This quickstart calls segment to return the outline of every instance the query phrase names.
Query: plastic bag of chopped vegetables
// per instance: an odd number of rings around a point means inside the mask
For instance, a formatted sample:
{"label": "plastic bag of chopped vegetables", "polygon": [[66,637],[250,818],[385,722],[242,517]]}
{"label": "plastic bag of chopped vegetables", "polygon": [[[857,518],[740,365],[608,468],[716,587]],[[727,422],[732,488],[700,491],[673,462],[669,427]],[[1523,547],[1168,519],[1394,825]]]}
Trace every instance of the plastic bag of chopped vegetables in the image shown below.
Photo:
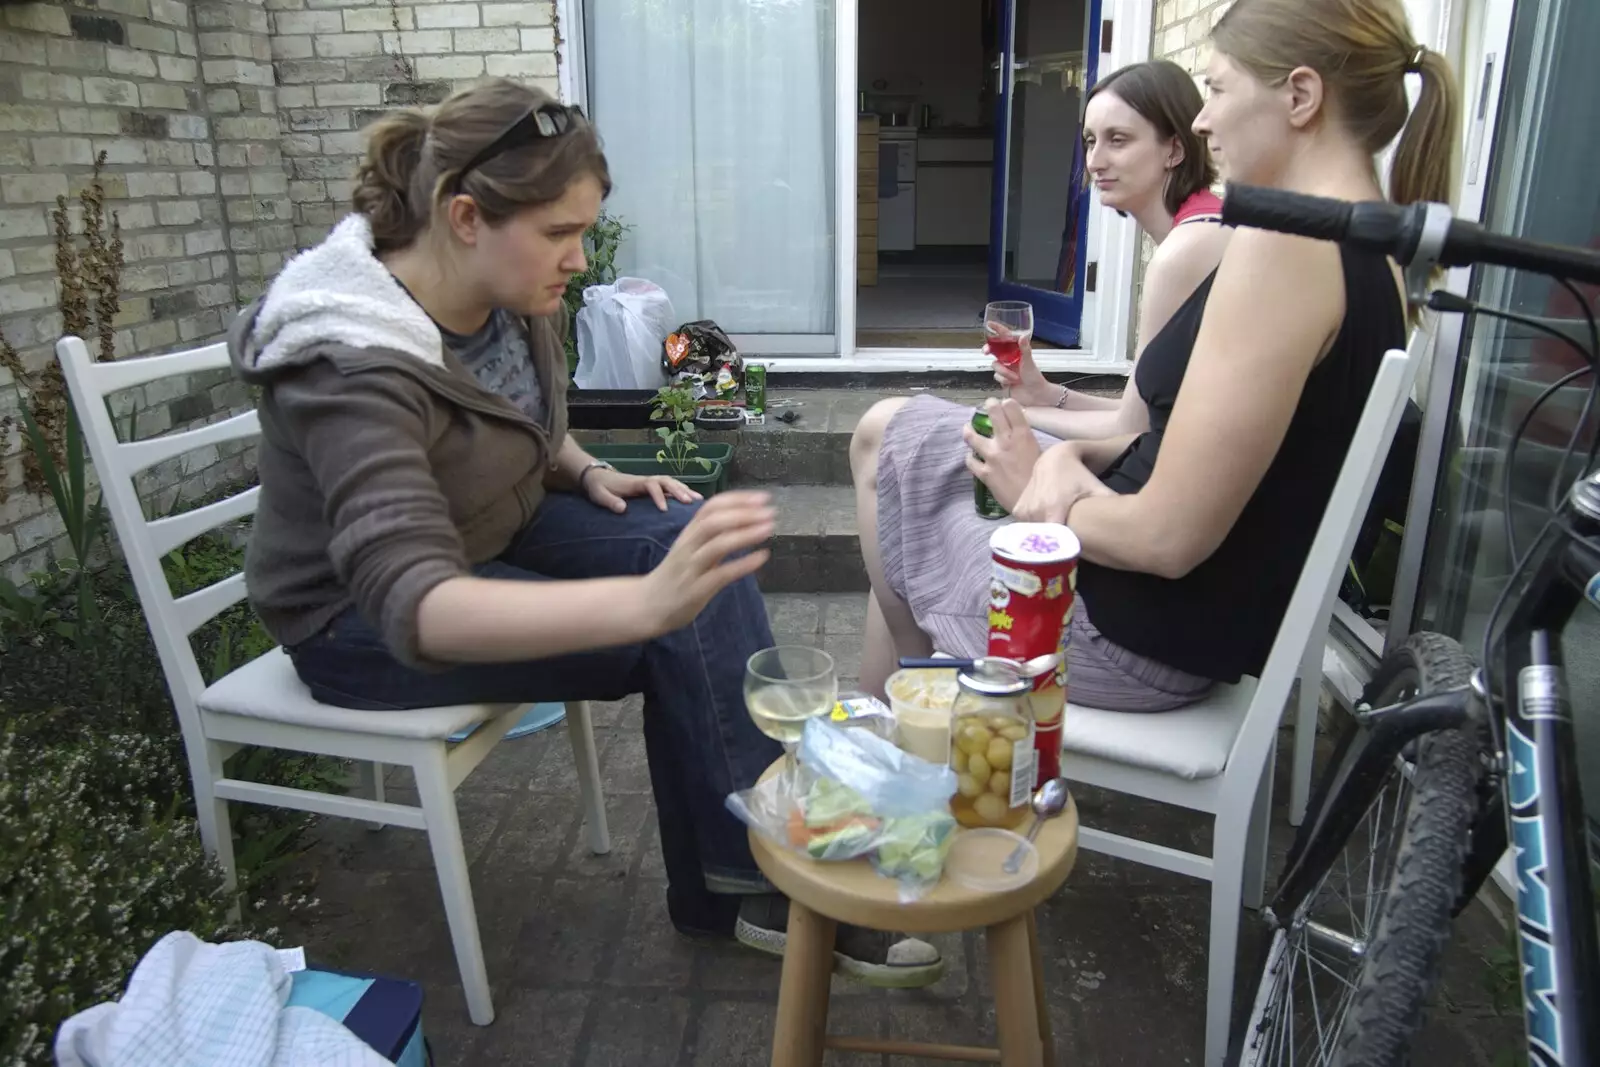
{"label": "plastic bag of chopped vegetables", "polygon": [[799,749],[799,763],[794,775],[779,774],[727,798],[729,810],[772,842],[824,862],[869,858],[877,872],[898,882],[901,900],[914,900],[938,883],[956,826],[948,802],[956,790],[956,776],[946,765],[927,762],[902,750],[870,729],[850,728],[819,717],[806,723]]}

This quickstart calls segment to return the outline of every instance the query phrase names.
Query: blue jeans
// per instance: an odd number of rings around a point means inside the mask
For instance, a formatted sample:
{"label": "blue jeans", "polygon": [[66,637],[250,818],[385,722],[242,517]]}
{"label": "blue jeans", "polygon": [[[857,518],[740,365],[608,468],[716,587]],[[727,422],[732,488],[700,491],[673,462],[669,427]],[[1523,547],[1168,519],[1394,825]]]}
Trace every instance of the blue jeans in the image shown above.
{"label": "blue jeans", "polygon": [[[744,668],[751,653],[774,644],[764,603],[753,577],[720,591],[690,626],[643,643],[524,662],[462,665],[435,672],[415,670],[394,659],[373,627],[351,607],[319,634],[289,650],[297,671],[319,701],[342,707],[395,710],[463,703],[616,700],[642,691],[644,734],[674,921],[682,927],[711,931],[731,926],[733,901],[713,893],[771,892],[750,854],[745,828],[724,806],[728,793],[750,787],[782,749],[754,727],[743,701]],[[697,507],[670,502],[665,513],[648,500],[632,500],[621,516],[568,493],[552,493],[500,558],[474,568],[479,576],[515,580],[582,579],[647,573],[659,564]]]}

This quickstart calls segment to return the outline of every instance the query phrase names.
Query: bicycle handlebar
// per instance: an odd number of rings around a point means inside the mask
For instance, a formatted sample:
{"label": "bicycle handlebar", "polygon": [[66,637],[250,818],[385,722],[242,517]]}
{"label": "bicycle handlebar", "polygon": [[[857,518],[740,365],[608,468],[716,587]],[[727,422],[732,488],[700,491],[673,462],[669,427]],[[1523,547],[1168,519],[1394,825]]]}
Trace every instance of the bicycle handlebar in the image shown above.
{"label": "bicycle handlebar", "polygon": [[[1430,205],[1424,202],[1400,206],[1383,201],[1350,202],[1296,193],[1278,189],[1229,183],[1226,187],[1222,213],[1222,225],[1259,228],[1350,245],[1391,256],[1402,266],[1407,266],[1417,254],[1429,225]],[[1448,267],[1488,264],[1527,270],[1571,280],[1600,284],[1600,252],[1496,234],[1473,222],[1450,217],[1445,227],[1436,257],[1438,265]]]}

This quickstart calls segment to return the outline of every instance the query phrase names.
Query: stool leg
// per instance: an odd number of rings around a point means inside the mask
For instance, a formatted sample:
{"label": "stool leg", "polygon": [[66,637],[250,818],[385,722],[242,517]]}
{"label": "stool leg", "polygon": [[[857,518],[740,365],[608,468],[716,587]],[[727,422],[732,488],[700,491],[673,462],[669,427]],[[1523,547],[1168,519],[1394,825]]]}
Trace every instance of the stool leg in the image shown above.
{"label": "stool leg", "polygon": [[1039,945],[1037,918],[1036,912],[1030,911],[1027,916],[1027,923],[1031,963],[1042,1048],[1042,1056],[1045,1067],[1056,1067],[1052,1030],[1048,1011],[1041,953]]}
{"label": "stool leg", "polygon": [[1043,1067],[1043,1051],[1040,1027],[1040,1009],[1031,951],[1028,922],[1026,916],[1019,916],[1000,924],[988,927],[986,931],[1002,1067]]}
{"label": "stool leg", "polygon": [[834,964],[833,951],[837,923],[791,899],[771,1062],[772,1067],[820,1067],[824,1056],[829,1002],[829,983]]}

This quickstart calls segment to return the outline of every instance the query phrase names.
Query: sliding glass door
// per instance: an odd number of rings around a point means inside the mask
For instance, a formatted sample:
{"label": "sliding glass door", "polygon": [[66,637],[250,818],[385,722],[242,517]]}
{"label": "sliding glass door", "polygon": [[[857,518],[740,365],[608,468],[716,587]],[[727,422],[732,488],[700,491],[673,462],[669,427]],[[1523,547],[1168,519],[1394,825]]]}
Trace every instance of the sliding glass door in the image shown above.
{"label": "sliding glass door", "polygon": [[746,348],[767,352],[832,353],[837,350],[836,160],[836,0],[591,0],[583,5],[588,102],[604,140],[616,187],[607,209],[628,226],[617,263],[622,272],[651,280],[666,288],[678,320],[713,319]]}
{"label": "sliding glass door", "polygon": [[[1527,328],[1480,318],[1463,326],[1452,379],[1433,392],[1450,403],[1441,457],[1430,475],[1436,481],[1410,629],[1438,631],[1459,638],[1476,656],[1496,597],[1544,521],[1551,493],[1562,493],[1577,475],[1596,432],[1596,412],[1585,411],[1588,379],[1582,376],[1529,417],[1531,403],[1548,385],[1582,365],[1581,357],[1564,343]],[[1600,97],[1600,72],[1592,48],[1600,38],[1600,4],[1592,0],[1518,0],[1514,13],[1497,137],[1493,138],[1484,222],[1492,229],[1552,242],[1600,246],[1600,140],[1589,134],[1592,102]],[[1585,604],[1568,627],[1565,655],[1578,720],[1580,757],[1589,811],[1600,811],[1600,616]],[[1470,294],[1478,302],[1536,318],[1559,331],[1587,334],[1575,295],[1538,276],[1484,268],[1472,274]],[[1516,428],[1526,419],[1529,428],[1512,454],[1511,444]],[[1600,292],[1588,287],[1581,296],[1592,308]],[[1579,459],[1563,456],[1576,433]],[[1476,138],[1469,148],[1469,164],[1481,147]]]}

